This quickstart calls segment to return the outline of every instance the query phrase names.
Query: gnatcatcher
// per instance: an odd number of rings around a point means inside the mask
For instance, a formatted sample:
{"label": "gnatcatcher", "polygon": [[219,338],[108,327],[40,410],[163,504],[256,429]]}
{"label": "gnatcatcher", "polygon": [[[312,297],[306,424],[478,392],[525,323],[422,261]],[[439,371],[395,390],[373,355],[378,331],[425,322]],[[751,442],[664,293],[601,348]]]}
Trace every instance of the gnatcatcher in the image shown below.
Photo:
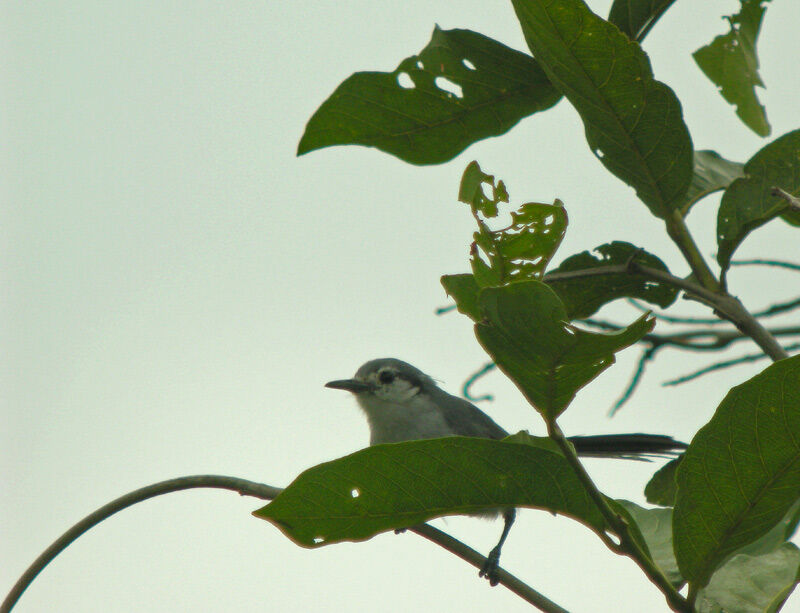
{"label": "gnatcatcher", "polygon": [[[439,388],[432,378],[410,364],[394,358],[370,360],[360,367],[353,378],[328,382],[326,387],[351,391],[369,420],[370,445],[453,436],[462,436],[500,439],[509,435],[487,415],[468,401],[450,394]],[[639,459],[649,456],[673,455],[687,445],[668,436],[643,434],[619,434],[615,435],[581,436],[568,438],[579,455],[585,456]],[[515,508],[506,508],[482,516],[495,516],[502,513],[505,521],[503,531],[498,543],[491,551],[478,575],[488,579],[493,586],[497,584],[500,553],[515,518]]]}

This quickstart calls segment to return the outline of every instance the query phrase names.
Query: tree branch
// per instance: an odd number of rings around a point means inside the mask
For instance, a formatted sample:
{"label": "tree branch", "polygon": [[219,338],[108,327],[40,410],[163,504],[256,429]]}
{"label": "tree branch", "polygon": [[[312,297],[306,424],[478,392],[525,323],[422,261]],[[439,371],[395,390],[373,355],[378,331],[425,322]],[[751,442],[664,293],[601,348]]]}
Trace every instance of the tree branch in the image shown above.
{"label": "tree branch", "polygon": [[648,554],[644,552],[632,535],[627,521],[613,510],[604,496],[595,485],[578,458],[573,447],[568,441],[554,419],[547,419],[548,434],[560,448],[568,462],[608,524],[620,541],[619,546],[611,547],[612,551],[621,552],[633,559],[636,563],[665,596],[672,611],[690,613],[692,609],[688,602],[672,585],[661,570],[657,567]]}
{"label": "tree branch", "polygon": [[[126,494],[97,509],[70,528],[51,544],[25,571],[15,584],[0,606],[0,613],[9,613],[36,577],[56,556],[88,530],[120,511],[145,500],[169,493],[196,488],[212,488],[236,491],[241,495],[251,496],[264,500],[272,500],[281,492],[281,488],[234,477],[215,475],[199,475],[175,478],[149,485]],[[482,568],[486,560],[484,556],[447,534],[425,523],[409,529],[435,543],[478,568]],[[528,602],[546,613],[569,613],[508,572],[498,568],[499,582]]]}

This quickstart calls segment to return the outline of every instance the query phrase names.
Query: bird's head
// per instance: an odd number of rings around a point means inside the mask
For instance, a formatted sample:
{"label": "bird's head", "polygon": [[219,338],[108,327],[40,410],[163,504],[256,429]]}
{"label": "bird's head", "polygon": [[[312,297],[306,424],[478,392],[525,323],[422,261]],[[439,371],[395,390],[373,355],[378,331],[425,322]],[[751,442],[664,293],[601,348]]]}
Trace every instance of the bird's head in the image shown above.
{"label": "bird's head", "polygon": [[384,358],[368,361],[360,367],[353,378],[333,381],[326,383],[326,387],[351,391],[362,404],[374,398],[393,404],[404,404],[409,402],[421,393],[432,387],[436,387],[436,383],[427,375],[410,364],[394,358]]}

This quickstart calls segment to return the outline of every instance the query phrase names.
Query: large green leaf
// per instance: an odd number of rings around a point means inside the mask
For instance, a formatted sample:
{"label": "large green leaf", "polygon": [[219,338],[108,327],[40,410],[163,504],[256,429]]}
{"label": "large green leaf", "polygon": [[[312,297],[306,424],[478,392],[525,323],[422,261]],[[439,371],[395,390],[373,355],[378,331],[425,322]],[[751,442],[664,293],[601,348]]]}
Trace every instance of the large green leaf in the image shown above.
{"label": "large green leaf", "polygon": [[743,554],[736,554],[714,574],[709,583],[698,595],[697,604],[697,613],[773,613],[777,612],[796,586],[800,564],[800,551],[793,543],[785,543],[770,552],[754,556]]}
{"label": "large green leaf", "polygon": [[435,517],[458,514],[479,514],[508,507],[534,507],[569,516],[597,530],[605,529],[605,521],[564,457],[549,439],[526,437],[525,444],[476,438],[451,437],[446,438],[377,445],[306,470],[269,504],[254,513],[278,526],[290,539],[305,547],[315,547],[337,542],[365,540],[380,532],[412,526]]}
{"label": "large green leaf", "polygon": [[673,549],[672,530],[672,509],[667,508],[651,509],[646,509],[626,500],[616,501],[623,506],[635,521],[648,547],[652,559],[673,585],[679,585],[683,583],[683,578],[679,572]]}
{"label": "large green leaf", "polygon": [[534,59],[480,34],[467,30],[440,30],[437,26],[429,43],[419,55],[406,58],[394,72],[359,72],[346,79],[320,107],[309,121],[298,147],[298,155],[332,145],[357,144],[375,147],[413,164],[437,164],[450,160],[475,141],[505,133],[523,117],[552,107],[560,98]]}
{"label": "large green leaf", "polygon": [[676,555],[682,574],[698,587],[705,585],[718,565],[742,547],[759,539],[784,518],[800,496],[800,360],[799,356],[778,361],[745,383],[733,388],[721,403],[710,422],[700,430],[685,453],[677,474],[677,494],[673,526]]}
{"label": "large green leaf", "polygon": [[673,4],[676,0],[615,0],[610,10],[608,21],[614,24],[631,39],[641,42],[663,13]]}
{"label": "large green leaf", "polygon": [[511,378],[532,405],[548,419],[554,419],[565,409],[580,389],[615,361],[614,353],[634,343],[653,328],[654,320],[645,315],[628,327],[609,334],[589,332],[569,325],[567,310],[554,291],[545,284],[537,281],[524,281],[497,288],[485,288],[478,295],[478,305],[483,319],[474,326],[478,340],[500,369]]}
{"label": "large green leaf", "polygon": [[635,188],[637,195],[657,217],[666,219],[682,204],[692,176],[693,153],[691,139],[683,119],[679,101],[670,88],[654,79],[648,58],[637,42],[632,41],[615,26],[593,14],[581,0],[512,0],[529,47],[554,86],[570,100],[581,116],[589,145],[609,171]]}
{"label": "large green leaf", "polygon": [[714,151],[708,150],[694,152],[694,170],[693,177],[681,209],[682,215],[686,215],[695,203],[709,194],[726,188],[736,179],[744,176],[744,164],[727,160]]}
{"label": "large green leaf", "polygon": [[627,242],[616,241],[598,247],[591,253],[587,251],[571,256],[563,261],[560,266],[546,275],[544,279],[547,284],[554,289],[566,306],[570,319],[586,318],[592,315],[605,304],[621,297],[633,297],[641,299],[664,308],[672,304],[676,299],[678,292],[675,288],[655,282],[644,276],[625,272],[607,275],[582,277],[573,275],[593,269],[610,266],[624,266],[633,258],[642,265],[668,272],[667,268],[659,258],[642,250]]}
{"label": "large green leaf", "polygon": [[800,194],[800,130],[795,130],[784,135],[762,148],[744,166],[744,177],[734,180],[723,194],[717,222],[718,261],[723,269],[728,269],[733,253],[749,233],[789,209],[789,204],[783,199],[771,194],[772,188],[776,186],[796,196]]}
{"label": "large green leaf", "polygon": [[756,42],[765,8],[762,4],[770,0],[742,0],[741,12],[728,18],[731,28],[727,34],[718,36],[708,45],[696,50],[693,56],[698,65],[708,78],[715,84],[726,101],[737,106],[736,113],[746,126],[761,136],[768,136],[771,130],[764,107],[760,104],[755,92],[755,87],[764,85],[758,73],[758,60],[756,54]]}

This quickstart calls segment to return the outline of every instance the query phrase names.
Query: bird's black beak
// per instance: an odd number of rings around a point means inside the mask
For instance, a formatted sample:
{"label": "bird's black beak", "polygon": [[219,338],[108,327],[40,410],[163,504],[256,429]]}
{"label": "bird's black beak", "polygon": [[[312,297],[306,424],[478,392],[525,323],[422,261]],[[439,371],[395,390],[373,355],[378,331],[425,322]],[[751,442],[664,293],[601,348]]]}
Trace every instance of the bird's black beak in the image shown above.
{"label": "bird's black beak", "polygon": [[325,384],[325,387],[349,391],[356,394],[361,392],[370,391],[371,386],[361,381],[354,379],[347,379],[343,380],[339,380],[331,381]]}

